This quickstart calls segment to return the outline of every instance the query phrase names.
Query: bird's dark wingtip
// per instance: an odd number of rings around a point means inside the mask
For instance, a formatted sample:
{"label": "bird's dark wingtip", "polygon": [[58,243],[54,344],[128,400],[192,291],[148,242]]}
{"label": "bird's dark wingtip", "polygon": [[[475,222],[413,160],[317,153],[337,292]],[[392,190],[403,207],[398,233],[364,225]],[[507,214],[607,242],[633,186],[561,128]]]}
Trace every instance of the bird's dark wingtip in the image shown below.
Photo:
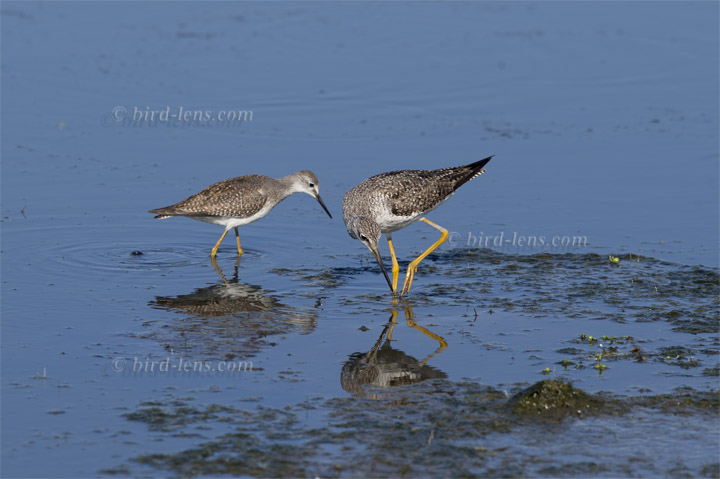
{"label": "bird's dark wingtip", "polygon": [[148,211],[148,213],[155,214],[154,219],[161,219],[168,218],[174,216],[173,214],[169,214],[168,208],[160,208],[156,209],[153,209]]}
{"label": "bird's dark wingtip", "polygon": [[484,167],[495,155],[492,155],[480,160],[469,164],[454,168],[452,169],[458,172],[457,180],[454,186],[454,190],[456,190],[465,183],[481,175],[485,172]]}
{"label": "bird's dark wingtip", "polygon": [[483,159],[467,165],[468,166],[474,170],[479,170],[483,168],[495,155],[491,155]]}

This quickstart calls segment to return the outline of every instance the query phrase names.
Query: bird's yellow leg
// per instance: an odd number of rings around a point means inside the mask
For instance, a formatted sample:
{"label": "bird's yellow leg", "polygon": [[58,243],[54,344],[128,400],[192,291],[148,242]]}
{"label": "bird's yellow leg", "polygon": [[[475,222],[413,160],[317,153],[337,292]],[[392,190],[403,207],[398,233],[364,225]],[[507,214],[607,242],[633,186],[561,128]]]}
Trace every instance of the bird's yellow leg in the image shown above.
{"label": "bird's yellow leg", "polygon": [[408,267],[401,296],[408,293],[410,290],[414,275],[417,270],[417,265],[426,257],[439,246],[446,241],[449,233],[446,229],[422,217],[422,221],[428,224],[441,232],[440,238],[434,243],[423,253],[409,264]]}
{"label": "bird's yellow leg", "polygon": [[243,253],[240,242],[238,229],[236,226],[234,229],[236,238],[238,253],[238,255],[242,255]]}
{"label": "bird's yellow leg", "polygon": [[392,272],[393,278],[392,285],[393,293],[396,293],[397,289],[397,283],[399,275],[399,265],[395,253],[391,235],[390,233],[386,234],[386,235],[392,260]]}
{"label": "bird's yellow leg", "polygon": [[228,231],[227,229],[226,229],[221,236],[213,248],[211,252],[211,258],[213,258],[216,256],[218,248],[222,242]]}

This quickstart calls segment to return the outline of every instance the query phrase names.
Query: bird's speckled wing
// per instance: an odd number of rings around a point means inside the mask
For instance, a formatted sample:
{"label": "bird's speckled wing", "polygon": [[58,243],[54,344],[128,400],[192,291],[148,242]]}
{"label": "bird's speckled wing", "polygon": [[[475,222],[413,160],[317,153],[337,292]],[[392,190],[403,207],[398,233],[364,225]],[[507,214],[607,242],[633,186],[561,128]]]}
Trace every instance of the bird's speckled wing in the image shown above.
{"label": "bird's speckled wing", "polygon": [[418,215],[431,210],[443,202],[463,184],[482,173],[479,162],[470,165],[434,170],[405,170],[380,174],[374,177],[377,184],[382,184],[382,189],[385,193],[387,206],[394,215],[408,217]]}
{"label": "bird's speckled wing", "polygon": [[227,179],[211,185],[194,195],[171,206],[149,211],[162,216],[212,216],[235,217],[248,217],[254,215],[263,208],[268,200],[268,195],[266,190],[260,186],[269,178],[259,175],[249,175],[245,176]]}
{"label": "bird's speckled wing", "polygon": [[358,216],[366,216],[381,224],[388,232],[405,226],[419,216],[425,214],[441,204],[461,186],[484,172],[483,168],[492,157],[487,158],[463,166],[432,170],[402,170],[383,173],[369,178],[347,192],[343,200],[343,214],[346,225],[351,218]]}
{"label": "bird's speckled wing", "polygon": [[383,174],[382,178],[378,178],[379,183],[386,185],[384,190],[386,199],[386,204],[393,215],[406,217],[414,216],[433,209],[455,191],[454,186],[455,182],[450,179],[440,178],[434,175],[432,171],[413,170],[396,173],[392,172]]}

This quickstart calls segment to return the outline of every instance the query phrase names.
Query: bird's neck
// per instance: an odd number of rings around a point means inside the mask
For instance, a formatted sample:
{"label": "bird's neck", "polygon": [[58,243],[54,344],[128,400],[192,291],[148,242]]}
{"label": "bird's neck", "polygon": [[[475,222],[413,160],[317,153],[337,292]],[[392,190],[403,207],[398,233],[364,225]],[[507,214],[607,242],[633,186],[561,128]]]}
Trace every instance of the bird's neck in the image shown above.
{"label": "bird's neck", "polygon": [[286,197],[298,192],[301,192],[302,190],[299,183],[297,179],[294,175],[287,175],[289,176],[282,177],[276,180],[279,184],[281,186],[282,196]]}

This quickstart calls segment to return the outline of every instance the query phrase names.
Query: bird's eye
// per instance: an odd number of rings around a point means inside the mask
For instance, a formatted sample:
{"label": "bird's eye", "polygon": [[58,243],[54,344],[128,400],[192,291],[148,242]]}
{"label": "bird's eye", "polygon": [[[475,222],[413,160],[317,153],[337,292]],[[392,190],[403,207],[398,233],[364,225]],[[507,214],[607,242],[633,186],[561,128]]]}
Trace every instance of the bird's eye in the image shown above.
{"label": "bird's eye", "polygon": [[310,182],[309,185],[312,189],[315,185],[314,183]]}
{"label": "bird's eye", "polygon": [[363,241],[368,241],[368,238],[364,235],[360,235],[360,239]]}

